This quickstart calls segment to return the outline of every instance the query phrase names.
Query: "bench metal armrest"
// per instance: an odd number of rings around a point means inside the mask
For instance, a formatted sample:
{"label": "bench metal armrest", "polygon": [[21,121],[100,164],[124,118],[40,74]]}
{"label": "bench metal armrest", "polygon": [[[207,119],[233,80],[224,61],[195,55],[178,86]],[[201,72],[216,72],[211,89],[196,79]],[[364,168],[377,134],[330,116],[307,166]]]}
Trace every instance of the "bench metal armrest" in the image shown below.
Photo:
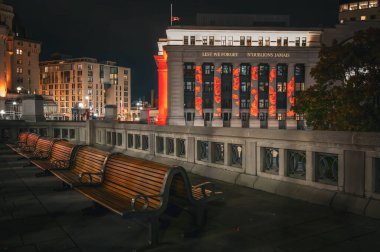
{"label": "bench metal armrest", "polygon": [[30,152],[34,151],[34,148],[32,146],[28,146],[26,145],[22,147],[23,151]]}
{"label": "bench metal armrest", "polygon": [[[162,203],[163,194],[156,195],[152,195],[138,194],[132,198],[131,203],[132,211],[145,211],[149,206],[149,198],[160,198],[160,203]],[[136,209],[136,203],[138,199],[144,199],[144,204],[142,208],[138,209]]]}
{"label": "bench metal armrest", "polygon": [[25,141],[18,141],[17,140],[16,145],[18,148],[22,148],[26,143]]}
{"label": "bench metal armrest", "polygon": [[[216,194],[215,189],[215,184],[211,182],[206,182],[199,184],[191,187],[194,188],[201,188],[201,191],[202,193],[205,198],[210,196],[214,196]],[[209,196],[206,192],[206,190],[209,190],[211,193]]]}
{"label": "bench metal armrest", "polygon": [[41,160],[46,159],[50,156],[48,155],[49,153],[45,151],[36,151],[32,154],[34,155],[30,158],[32,159]]}
{"label": "bench metal armrest", "polygon": [[[83,172],[79,174],[79,182],[84,185],[97,185],[101,184],[101,182],[93,183],[93,178],[94,174],[96,176],[103,176],[103,172],[95,172],[97,173],[91,172]],[[83,182],[83,177],[86,177],[84,176],[88,176],[90,180],[90,182]]]}
{"label": "bench metal armrest", "polygon": [[69,168],[69,160],[54,160],[51,162],[51,166],[53,167],[49,168],[52,170],[67,169]]}

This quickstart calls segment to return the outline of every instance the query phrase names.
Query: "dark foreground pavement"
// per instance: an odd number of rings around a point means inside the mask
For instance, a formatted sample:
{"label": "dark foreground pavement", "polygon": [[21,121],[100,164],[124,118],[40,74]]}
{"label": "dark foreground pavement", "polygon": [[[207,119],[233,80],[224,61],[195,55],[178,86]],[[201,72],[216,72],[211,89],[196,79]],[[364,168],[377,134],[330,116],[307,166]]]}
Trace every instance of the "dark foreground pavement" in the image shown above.
{"label": "dark foreground pavement", "polygon": [[[215,183],[225,194],[225,201],[210,203],[207,226],[197,237],[183,238],[183,232],[192,229],[191,216],[184,212],[172,219],[168,227],[161,228],[161,245],[146,251],[324,251],[380,251],[380,221],[351,214],[335,212],[328,208],[286,198],[259,191],[219,182]],[[36,178],[34,174],[40,170],[31,166],[23,167],[25,160],[16,160],[17,156],[1,145],[0,150],[0,251],[131,251],[135,248],[141,248],[147,245],[147,227],[132,220],[124,219],[109,212],[99,216],[83,215],[81,210],[92,205],[91,201],[74,191],[65,191],[59,192],[52,190],[62,184],[53,177]],[[199,177],[191,176],[194,181],[208,180]]]}

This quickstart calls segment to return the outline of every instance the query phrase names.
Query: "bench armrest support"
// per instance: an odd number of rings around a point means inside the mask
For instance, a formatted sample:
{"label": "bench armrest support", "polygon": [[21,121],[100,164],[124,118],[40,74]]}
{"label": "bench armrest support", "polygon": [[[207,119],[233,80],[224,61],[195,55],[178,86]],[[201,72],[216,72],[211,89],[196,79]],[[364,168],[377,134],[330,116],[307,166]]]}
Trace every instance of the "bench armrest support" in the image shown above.
{"label": "bench armrest support", "polygon": [[69,160],[55,160],[51,162],[51,166],[50,170],[54,170],[67,169],[69,168]]}
{"label": "bench armrest support", "polygon": [[[132,198],[131,203],[132,211],[145,211],[149,206],[149,198],[158,198],[160,199],[160,203],[162,203],[162,199],[163,195],[162,194],[156,195],[152,195],[138,194]],[[144,204],[142,208],[138,209],[136,209],[136,203],[138,199],[144,199]]]}
{"label": "bench armrest support", "polygon": [[[83,172],[79,174],[79,182],[83,185],[96,185],[101,184],[101,182],[95,183],[93,181],[93,176],[100,176],[102,181],[103,172],[91,173],[93,172]],[[86,177],[84,176],[88,176],[90,180],[90,182],[83,182],[83,177]]]}
{"label": "bench armrest support", "polygon": [[30,158],[33,159],[40,160],[47,159],[49,157],[49,153],[45,151],[36,151],[32,154],[34,155]]}
{"label": "bench armrest support", "polygon": [[[201,188],[201,191],[203,195],[205,198],[213,196],[216,194],[215,191],[215,184],[211,182],[206,182],[199,184],[191,187],[196,188]],[[209,196],[206,192],[206,190],[209,190],[211,193]]]}

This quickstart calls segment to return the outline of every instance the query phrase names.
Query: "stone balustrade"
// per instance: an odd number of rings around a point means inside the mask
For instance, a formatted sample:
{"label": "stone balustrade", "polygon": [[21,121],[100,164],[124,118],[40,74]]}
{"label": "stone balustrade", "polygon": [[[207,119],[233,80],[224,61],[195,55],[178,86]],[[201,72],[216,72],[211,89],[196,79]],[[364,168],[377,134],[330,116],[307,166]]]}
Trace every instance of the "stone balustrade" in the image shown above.
{"label": "stone balustrade", "polygon": [[374,133],[282,130],[221,128],[174,126],[161,126],[100,121],[75,122],[63,121],[30,122],[20,121],[0,121],[0,134],[2,141],[15,141],[19,131],[29,130],[47,136],[67,139],[76,143],[89,144],[105,150],[125,153],[130,155],[181,166],[193,173],[232,183],[270,192],[319,204],[328,205],[338,209],[380,218],[380,133]]}

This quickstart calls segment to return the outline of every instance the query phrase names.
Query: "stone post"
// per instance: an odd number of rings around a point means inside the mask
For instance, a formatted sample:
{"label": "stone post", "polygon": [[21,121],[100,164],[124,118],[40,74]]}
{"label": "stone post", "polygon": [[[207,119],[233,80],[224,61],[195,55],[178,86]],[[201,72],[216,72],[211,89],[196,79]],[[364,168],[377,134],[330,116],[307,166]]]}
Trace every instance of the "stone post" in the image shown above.
{"label": "stone post", "polygon": [[168,52],[168,67],[168,117],[167,121],[168,125],[172,125],[181,126],[185,125],[184,110],[184,84],[183,65],[181,55],[180,53]]}
{"label": "stone post", "polygon": [[112,105],[108,104],[109,105],[105,105],[105,120],[108,121],[112,121],[117,120],[117,107],[116,105]]}
{"label": "stone post", "polygon": [[26,121],[29,122],[34,122],[45,121],[44,110],[43,105],[44,107],[44,101],[42,96],[40,95],[27,95],[23,97],[23,113],[21,119]]}

